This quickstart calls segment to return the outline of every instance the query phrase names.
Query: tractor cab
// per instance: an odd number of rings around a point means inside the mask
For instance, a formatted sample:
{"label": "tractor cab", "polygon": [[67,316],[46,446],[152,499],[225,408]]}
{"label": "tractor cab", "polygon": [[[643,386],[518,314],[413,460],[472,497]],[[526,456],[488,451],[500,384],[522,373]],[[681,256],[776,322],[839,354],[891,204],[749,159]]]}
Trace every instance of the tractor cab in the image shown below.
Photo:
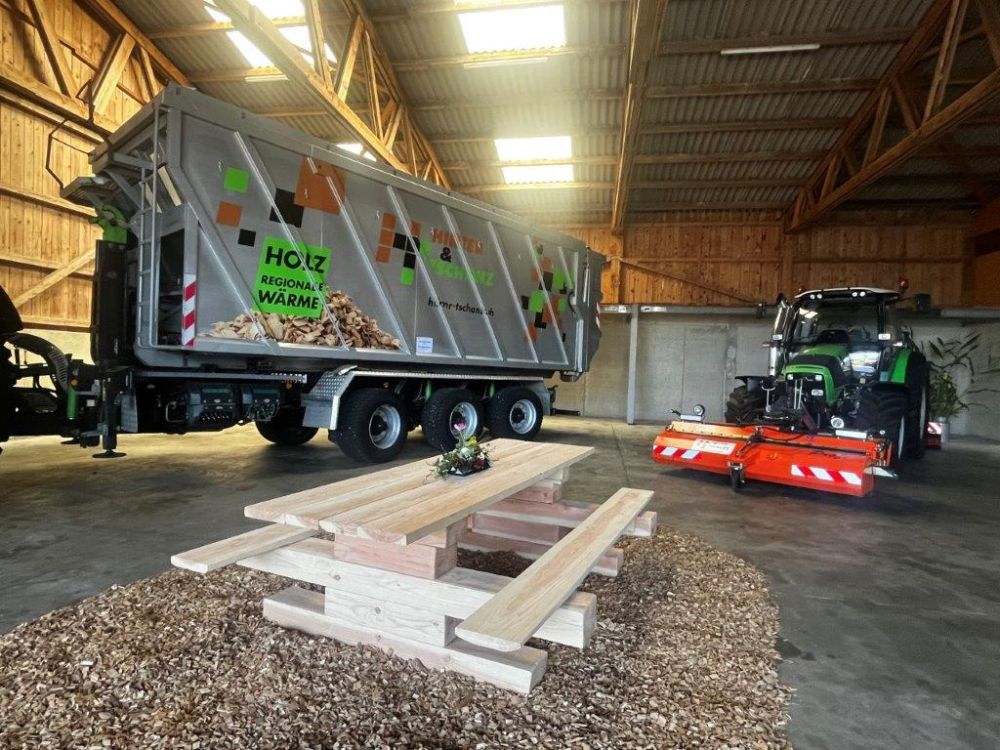
{"label": "tractor cab", "polygon": [[885,364],[908,339],[898,325],[895,304],[900,296],[899,292],[869,288],[843,288],[804,292],[797,297],[784,316],[779,314],[770,346],[777,350],[776,362],[780,364],[775,373],[791,383],[802,376],[822,377],[824,393],[827,401],[833,401],[838,389],[850,383],[863,385],[878,379],[879,373],[886,371]]}

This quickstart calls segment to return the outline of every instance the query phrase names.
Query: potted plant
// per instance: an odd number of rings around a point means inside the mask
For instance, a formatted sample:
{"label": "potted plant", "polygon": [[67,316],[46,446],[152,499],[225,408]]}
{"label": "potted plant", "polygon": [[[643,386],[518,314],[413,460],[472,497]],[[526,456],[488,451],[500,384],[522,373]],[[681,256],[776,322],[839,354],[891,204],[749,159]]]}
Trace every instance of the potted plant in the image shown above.
{"label": "potted plant", "polygon": [[434,473],[438,476],[443,477],[449,474],[453,475],[464,476],[482,471],[491,467],[491,461],[488,449],[480,445],[474,436],[466,438],[461,438],[455,448],[445,453],[436,460],[433,466]]}
{"label": "potted plant", "polygon": [[[942,446],[947,443],[950,433],[950,419],[957,416],[975,404],[967,399],[973,394],[997,390],[989,388],[973,388],[977,373],[972,355],[979,349],[979,334],[975,333],[962,338],[943,339],[939,337],[928,341],[923,349],[929,365],[929,397],[931,420],[940,425]],[[964,370],[969,384],[961,390],[958,383]],[[1000,368],[992,368],[978,372],[979,375],[999,372]]]}

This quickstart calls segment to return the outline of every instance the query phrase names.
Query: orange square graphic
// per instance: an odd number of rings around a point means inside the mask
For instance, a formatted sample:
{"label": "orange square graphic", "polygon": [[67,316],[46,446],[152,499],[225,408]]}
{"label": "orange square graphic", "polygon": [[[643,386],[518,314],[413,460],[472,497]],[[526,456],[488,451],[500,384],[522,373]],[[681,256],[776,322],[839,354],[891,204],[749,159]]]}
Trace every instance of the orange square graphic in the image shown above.
{"label": "orange square graphic", "polygon": [[231,203],[224,201],[220,201],[216,220],[218,224],[229,226],[239,226],[242,214],[242,208],[240,205]]}
{"label": "orange square graphic", "polygon": [[317,209],[326,213],[339,214],[341,201],[346,197],[346,191],[343,176],[332,164],[318,159],[302,158],[295,194],[295,204],[307,208]]}

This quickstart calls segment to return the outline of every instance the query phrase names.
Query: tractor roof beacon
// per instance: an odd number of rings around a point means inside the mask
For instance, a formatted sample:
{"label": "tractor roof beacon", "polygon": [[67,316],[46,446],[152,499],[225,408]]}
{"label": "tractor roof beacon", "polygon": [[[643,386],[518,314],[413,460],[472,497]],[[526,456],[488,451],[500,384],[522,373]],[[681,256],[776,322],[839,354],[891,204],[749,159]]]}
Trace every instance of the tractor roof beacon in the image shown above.
{"label": "tractor roof beacon", "polygon": [[[874,482],[864,478],[884,470],[903,457],[919,458],[923,456],[928,415],[928,365],[906,328],[899,323],[896,306],[905,287],[898,291],[860,286],[802,291],[790,302],[780,295],[770,339],[767,374],[742,376],[726,402],[725,421],[736,428],[718,424],[718,429],[740,442],[772,442],[768,454],[797,452],[796,461],[789,463],[788,472],[759,478],[851,494],[867,494]],[[751,469],[750,462],[729,460],[725,467],[738,487],[746,476],[760,475],[762,469]],[[845,480],[840,472],[845,454],[870,457],[847,472]],[[682,432],[688,424],[675,422],[664,434]],[[803,449],[821,449],[802,456]]]}

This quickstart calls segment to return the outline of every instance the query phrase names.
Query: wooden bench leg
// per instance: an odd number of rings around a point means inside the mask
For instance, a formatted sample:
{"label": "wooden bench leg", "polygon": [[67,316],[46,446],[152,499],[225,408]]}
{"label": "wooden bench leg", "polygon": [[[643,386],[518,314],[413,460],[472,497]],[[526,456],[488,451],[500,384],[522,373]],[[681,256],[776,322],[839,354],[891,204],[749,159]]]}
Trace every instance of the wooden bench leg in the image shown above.
{"label": "wooden bench leg", "polygon": [[[381,601],[404,608],[413,608],[451,618],[464,619],[512,580],[504,576],[456,567],[435,581],[390,571],[380,570],[336,560],[333,551],[335,543],[319,539],[310,539],[268,553],[238,561],[241,566],[325,587],[331,595],[335,592],[364,597],[377,596]],[[596,619],[596,597],[590,593],[576,591],[535,633],[538,638],[578,648],[586,647],[592,634]]]}
{"label": "wooden bench leg", "polygon": [[444,647],[455,638],[454,627],[457,620],[442,614],[420,609],[409,605],[401,605],[366,596],[327,588],[325,598],[325,613],[342,623],[371,629],[382,633],[417,642]]}
{"label": "wooden bench leg", "polygon": [[435,579],[454,568],[457,562],[457,547],[454,543],[448,546],[435,546],[428,544],[415,544],[404,546],[384,543],[367,539],[342,535],[338,535],[335,540],[333,550],[334,558],[343,561],[430,579]]}
{"label": "wooden bench leg", "polygon": [[492,651],[457,639],[446,646],[437,646],[413,641],[354,624],[342,622],[324,611],[324,594],[293,586],[263,600],[263,613],[265,618],[281,626],[300,630],[312,635],[329,637],[341,642],[353,645],[363,644],[385,649],[404,659],[417,659],[428,668],[449,670],[461,673],[506,689],[526,694],[542,679],[547,663],[547,652],[526,646],[511,652]]}

